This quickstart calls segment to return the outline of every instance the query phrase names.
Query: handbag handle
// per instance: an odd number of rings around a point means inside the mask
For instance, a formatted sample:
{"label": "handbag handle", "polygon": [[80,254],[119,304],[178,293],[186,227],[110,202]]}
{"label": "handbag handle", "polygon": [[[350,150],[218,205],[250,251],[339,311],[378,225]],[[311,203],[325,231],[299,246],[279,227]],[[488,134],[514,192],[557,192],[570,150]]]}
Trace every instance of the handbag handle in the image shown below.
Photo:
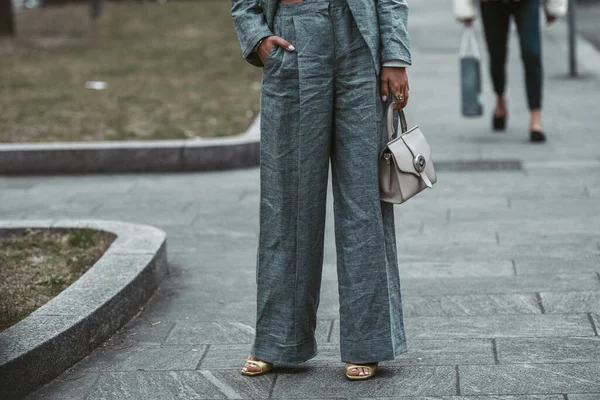
{"label": "handbag handle", "polygon": [[[388,136],[389,140],[391,140],[397,137],[396,131],[394,127],[393,114],[394,110],[393,109],[394,103],[390,103],[387,109],[386,115]],[[399,113],[399,117],[400,123],[401,133],[407,132],[407,124],[404,112],[402,109]]]}

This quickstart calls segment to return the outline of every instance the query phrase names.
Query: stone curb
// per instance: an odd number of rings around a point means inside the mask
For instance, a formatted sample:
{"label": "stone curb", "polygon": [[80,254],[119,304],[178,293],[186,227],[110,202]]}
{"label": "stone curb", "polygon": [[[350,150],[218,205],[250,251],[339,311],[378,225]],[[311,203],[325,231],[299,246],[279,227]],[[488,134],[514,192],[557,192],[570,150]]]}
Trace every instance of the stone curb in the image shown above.
{"label": "stone curb", "polygon": [[79,279],[53,299],[20,322],[0,333],[0,398],[7,399],[21,398],[53,379],[85,356],[111,336],[123,325],[132,318],[147,301],[167,273],[166,233],[151,226],[113,221],[86,220],[0,221],[0,236],[22,231],[28,228],[39,228],[60,231],[78,228],[86,228],[105,231],[117,236],[105,254]]}
{"label": "stone curb", "polygon": [[64,174],[99,173],[155,172],[221,170],[259,166],[259,121],[258,117],[244,134],[229,138],[144,141],[84,142],[0,144],[0,175]]}

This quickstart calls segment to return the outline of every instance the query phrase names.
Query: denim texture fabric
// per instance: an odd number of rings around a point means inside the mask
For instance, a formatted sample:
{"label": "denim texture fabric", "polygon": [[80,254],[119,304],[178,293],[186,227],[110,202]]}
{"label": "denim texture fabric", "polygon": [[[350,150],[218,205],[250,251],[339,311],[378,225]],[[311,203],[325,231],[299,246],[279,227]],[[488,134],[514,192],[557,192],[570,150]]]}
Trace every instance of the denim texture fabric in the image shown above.
{"label": "denim texture fabric", "polygon": [[506,75],[505,66],[506,62],[508,37],[511,16],[513,16],[518,30],[521,52],[525,73],[526,90],[529,110],[541,109],[542,99],[542,90],[543,78],[541,48],[540,19],[540,0],[524,0],[516,2],[489,1],[481,3],[481,12],[483,25],[490,58],[490,66],[495,94],[504,94],[505,90]]}
{"label": "denim texture fabric", "polygon": [[323,260],[325,215],[329,165],[331,161],[340,306],[341,358],[343,362],[360,363],[389,360],[406,351],[392,204],[380,202],[378,184],[378,155],[387,142],[383,121],[385,104],[381,103],[377,72],[368,46],[362,36],[345,0],[306,0],[300,3],[280,4],[274,22],[274,32],[293,44],[297,50],[292,53],[275,46],[265,61],[261,97],[261,171],[260,228],[257,264],[257,312],[256,335],[251,353],[259,359],[277,364],[292,365],[307,361],[318,353],[315,339]]}

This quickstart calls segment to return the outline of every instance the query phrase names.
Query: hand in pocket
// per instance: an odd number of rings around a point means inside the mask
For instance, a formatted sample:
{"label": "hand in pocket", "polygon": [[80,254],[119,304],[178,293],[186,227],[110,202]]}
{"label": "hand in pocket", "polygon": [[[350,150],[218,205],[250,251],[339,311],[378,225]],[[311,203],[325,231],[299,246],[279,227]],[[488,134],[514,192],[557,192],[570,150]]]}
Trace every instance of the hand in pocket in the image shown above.
{"label": "hand in pocket", "polygon": [[264,64],[268,54],[275,46],[279,46],[287,51],[293,52],[295,49],[293,45],[284,39],[278,36],[269,36],[262,41],[257,50],[257,52],[263,64]]}

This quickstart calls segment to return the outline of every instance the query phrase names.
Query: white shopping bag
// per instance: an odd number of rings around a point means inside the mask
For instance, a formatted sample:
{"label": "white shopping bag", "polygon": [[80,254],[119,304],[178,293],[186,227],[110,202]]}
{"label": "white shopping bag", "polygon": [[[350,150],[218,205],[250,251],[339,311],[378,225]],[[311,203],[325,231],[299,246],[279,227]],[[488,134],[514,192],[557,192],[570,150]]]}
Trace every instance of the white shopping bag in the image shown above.
{"label": "white shopping bag", "polygon": [[466,27],[463,32],[459,54],[460,60],[461,93],[462,103],[462,116],[474,117],[483,115],[483,107],[480,100],[481,88],[481,65],[478,47],[474,31],[472,27]]}

